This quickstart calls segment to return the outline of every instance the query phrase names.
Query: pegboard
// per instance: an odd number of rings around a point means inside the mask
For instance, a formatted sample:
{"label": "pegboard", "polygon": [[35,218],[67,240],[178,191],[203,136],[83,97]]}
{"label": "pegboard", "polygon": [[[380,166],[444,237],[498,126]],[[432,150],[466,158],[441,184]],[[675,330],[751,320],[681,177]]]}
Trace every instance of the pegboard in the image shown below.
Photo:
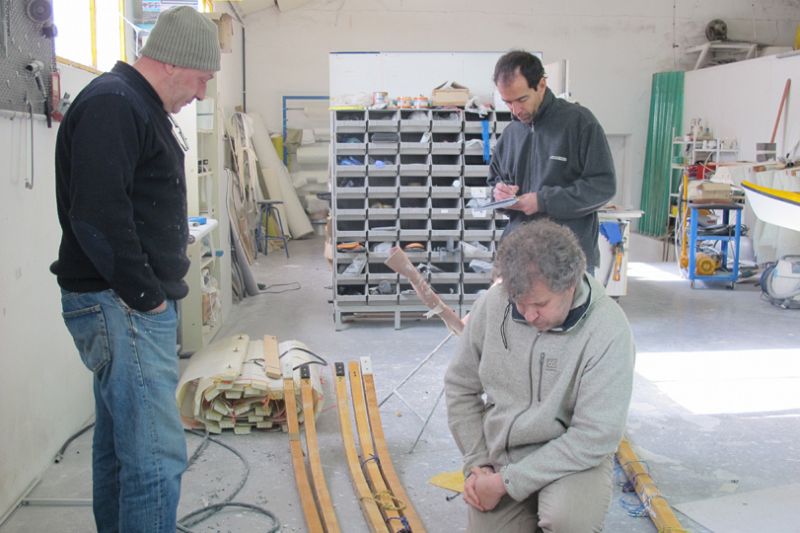
{"label": "pegboard", "polygon": [[[41,17],[48,12],[52,12],[50,0],[0,0],[0,109],[24,112],[29,112],[28,102],[32,105],[34,114],[45,114],[45,100],[50,98],[52,87],[51,73],[56,70],[54,39],[44,35],[53,22],[36,22],[28,15],[31,11],[34,17]],[[26,67],[36,60],[41,61],[42,66],[40,74],[44,91],[40,90],[30,69]]]}

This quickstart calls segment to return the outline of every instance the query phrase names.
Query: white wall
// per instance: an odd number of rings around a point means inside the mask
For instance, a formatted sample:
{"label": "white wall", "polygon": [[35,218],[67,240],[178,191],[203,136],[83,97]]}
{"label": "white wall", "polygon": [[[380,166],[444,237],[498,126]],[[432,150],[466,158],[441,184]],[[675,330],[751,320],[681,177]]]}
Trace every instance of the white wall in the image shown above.
{"label": "white wall", "polygon": [[[56,257],[61,235],[56,214],[53,159],[57,122],[48,130],[42,115],[34,119],[34,189],[25,188],[25,181],[30,175],[30,121],[27,116],[0,113],[0,161],[4,162],[0,190],[0,226],[2,233],[2,260],[0,264],[0,342],[0,401],[4,431],[0,444],[0,518],[4,515],[32,482],[48,465],[64,441],[92,416],[93,410],[91,375],[82,364],[60,314],[60,294],[55,277],[49,271],[49,266]],[[74,95],[94,76],[90,73],[62,65],[62,90]]]}
{"label": "white wall", "polygon": [[755,144],[769,142],[774,127],[779,105],[787,79],[792,79],[790,91],[777,132],[776,141],[779,155],[785,155],[800,139],[800,54],[786,57],[771,56],[693,71],[686,73],[684,85],[684,129],[686,130],[691,118],[700,117],[710,128],[713,135],[718,138],[737,138],[739,145],[739,160],[755,161]]}
{"label": "white wall", "polygon": [[[791,87],[776,133],[777,154],[782,157],[791,152],[800,139],[800,53],[785,57],[771,56],[686,73],[684,89],[684,124],[688,126],[690,118],[701,117],[715,137],[737,139],[739,146],[738,160],[755,161],[756,143],[769,142],[775,125],[778,109],[787,79],[791,79]],[[743,212],[743,221],[750,229],[749,235],[753,240],[753,248],[759,263],[777,259],[783,255],[800,253],[800,232],[761,223],[748,205]],[[733,172],[730,177],[737,186],[746,175],[742,172]]]}
{"label": "white wall", "polygon": [[[271,131],[280,131],[282,95],[325,95],[328,90],[328,52],[336,51],[480,51],[519,48],[542,51],[545,63],[567,58],[570,62],[570,85],[573,97],[592,110],[610,135],[626,136],[622,202],[630,206],[639,205],[652,73],[693,66],[696,56],[685,56],[682,49],[706,42],[702,31],[709,20],[720,17],[728,23],[730,39],[752,39],[767,44],[791,44],[800,16],[796,0],[766,0],[759,2],[740,0],[676,0],[676,16],[673,20],[673,2],[658,0],[619,0],[600,2],[589,0],[496,0],[490,3],[477,0],[404,0],[400,2],[378,2],[367,0],[315,0],[306,6],[283,13],[273,7],[253,13],[246,18],[248,109],[261,113]],[[420,87],[422,93],[430,92],[431,87]],[[381,88],[364,87],[367,92]]]}

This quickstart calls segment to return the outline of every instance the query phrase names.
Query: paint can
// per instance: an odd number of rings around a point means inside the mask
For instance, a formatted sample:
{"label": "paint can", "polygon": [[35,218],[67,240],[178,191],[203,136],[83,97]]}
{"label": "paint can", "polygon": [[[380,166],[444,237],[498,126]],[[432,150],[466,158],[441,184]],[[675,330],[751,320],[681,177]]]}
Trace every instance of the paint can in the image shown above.
{"label": "paint can", "polygon": [[386,105],[387,103],[388,92],[382,91],[373,92],[373,96],[372,105]]}
{"label": "paint can", "polygon": [[397,100],[397,104],[398,108],[405,109],[409,109],[413,107],[413,98],[408,96],[400,96]]}
{"label": "paint can", "polygon": [[429,101],[427,97],[423,96],[419,96],[415,97],[413,104],[414,108],[419,109],[427,109],[429,106]]}

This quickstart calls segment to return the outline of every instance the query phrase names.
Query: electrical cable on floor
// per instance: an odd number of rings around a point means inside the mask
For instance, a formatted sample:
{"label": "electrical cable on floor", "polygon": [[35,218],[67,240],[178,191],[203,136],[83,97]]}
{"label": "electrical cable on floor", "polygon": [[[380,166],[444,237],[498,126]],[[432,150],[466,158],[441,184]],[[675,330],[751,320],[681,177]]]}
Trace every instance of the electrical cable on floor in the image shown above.
{"label": "electrical cable on floor", "polygon": [[[301,284],[298,282],[290,282],[288,283],[281,283],[268,285],[263,288],[260,292],[270,294],[279,294],[299,290],[302,288]],[[292,288],[274,291],[268,290],[273,287],[281,287],[283,286],[292,286]]]}
{"label": "electrical cable on floor", "polygon": [[85,433],[90,429],[94,427],[94,421],[77,432],[67,439],[55,455],[54,462],[59,464],[63,457],[65,452],[69,445],[76,439]]}
{"label": "electrical cable on floor", "polygon": [[[237,502],[229,502],[222,504],[211,504],[204,508],[190,513],[184,516],[184,519],[191,518],[196,514],[200,513],[207,510],[212,510],[214,514],[222,509],[226,507],[239,507],[260,513],[272,519],[274,523],[273,527],[267,530],[267,533],[274,533],[280,530],[280,524],[276,516],[268,510],[252,504]],[[187,529],[178,522],[177,531],[184,533],[192,533],[192,530]]]}
{"label": "electrical cable on floor", "polygon": [[[245,471],[238,485],[233,492],[220,503],[212,504],[190,512],[179,519],[177,525],[177,531],[184,533],[194,533],[190,528],[208,519],[226,507],[236,507],[250,510],[270,518],[273,523],[271,527],[267,529],[267,533],[274,533],[279,531],[281,526],[278,518],[268,509],[248,503],[232,501],[235,496],[242,490],[250,475],[250,465],[246,458],[236,449],[210,436],[208,431],[202,432],[190,429],[186,429],[183,431],[202,437],[202,441],[192,454],[187,463],[187,470],[207,448],[210,441],[228,450],[240,459]],[[56,464],[61,461],[66,450],[73,441],[95,426],[94,421],[68,438],[56,454],[55,460]]]}
{"label": "electrical cable on floor", "polygon": [[273,522],[273,526],[266,531],[273,533],[280,529],[280,522],[272,512],[262,507],[247,503],[232,501],[242,489],[248,480],[250,472],[250,465],[246,458],[236,449],[214,438],[210,437],[208,431],[203,432],[187,429],[186,432],[202,437],[204,439],[193,454],[188,463],[190,467],[207,446],[209,441],[214,443],[228,450],[239,458],[244,466],[245,472],[235,490],[220,503],[209,505],[186,514],[178,520],[177,530],[186,533],[192,533],[191,527],[205,521],[226,507],[236,507],[248,509],[269,517]]}
{"label": "electrical cable on floor", "polygon": [[323,358],[317,354],[307,349],[300,347],[294,347],[285,351],[279,355],[279,359],[283,358],[287,354],[293,350],[301,351],[315,357],[318,361],[315,362],[313,361],[307,363],[303,363],[294,368],[298,368],[304,364],[319,364],[323,366],[328,366],[328,362]]}

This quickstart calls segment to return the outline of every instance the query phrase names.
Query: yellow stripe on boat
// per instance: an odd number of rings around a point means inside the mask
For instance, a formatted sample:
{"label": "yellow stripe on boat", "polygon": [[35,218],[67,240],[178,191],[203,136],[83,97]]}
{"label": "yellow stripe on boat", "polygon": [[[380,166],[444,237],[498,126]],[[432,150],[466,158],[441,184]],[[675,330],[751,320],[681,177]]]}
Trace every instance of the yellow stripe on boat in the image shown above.
{"label": "yellow stripe on boat", "polygon": [[765,222],[800,232],[800,193],[760,186],[748,181],[743,181],[741,185],[744,188],[748,203],[758,218]]}

